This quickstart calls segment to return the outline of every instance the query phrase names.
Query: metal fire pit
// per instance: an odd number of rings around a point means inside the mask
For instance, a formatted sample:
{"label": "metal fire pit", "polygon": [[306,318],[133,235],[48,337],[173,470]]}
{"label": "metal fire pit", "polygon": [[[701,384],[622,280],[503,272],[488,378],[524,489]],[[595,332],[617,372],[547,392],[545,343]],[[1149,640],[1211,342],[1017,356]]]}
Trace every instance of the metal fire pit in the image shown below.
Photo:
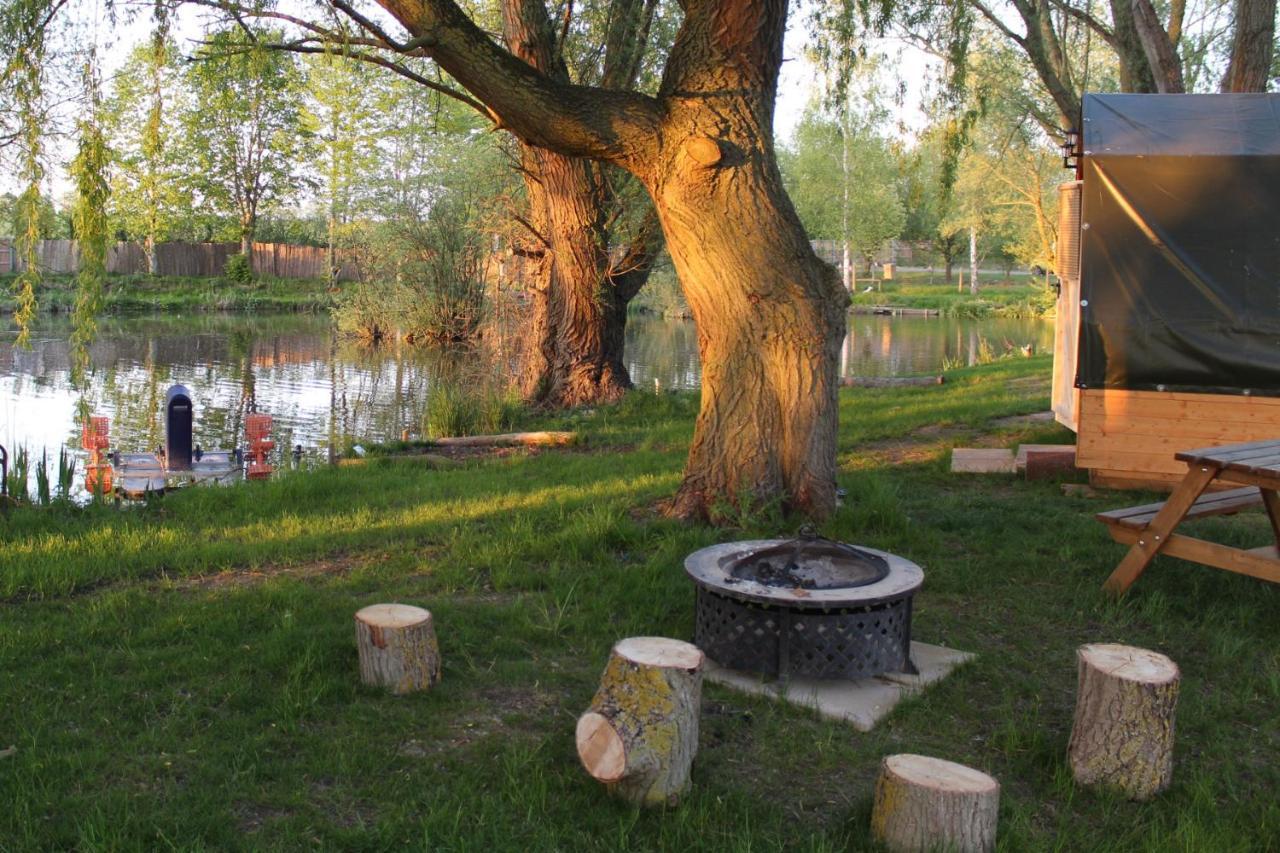
{"label": "metal fire pit", "polygon": [[792,540],[760,540],[726,543],[702,549],[686,557],[685,569],[696,585],[695,643],[719,665],[775,677],[806,676],[824,679],[858,679],[890,672],[914,672],[909,656],[912,598],[923,582],[923,570],[902,557],[869,548],[855,547],[816,537],[804,537]]}

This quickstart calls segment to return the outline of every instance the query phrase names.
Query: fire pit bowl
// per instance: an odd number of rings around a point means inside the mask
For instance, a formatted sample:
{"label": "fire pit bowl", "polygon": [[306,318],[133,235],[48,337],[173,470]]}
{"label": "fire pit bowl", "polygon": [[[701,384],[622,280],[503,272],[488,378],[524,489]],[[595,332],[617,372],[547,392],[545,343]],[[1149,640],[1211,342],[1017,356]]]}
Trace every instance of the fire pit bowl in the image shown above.
{"label": "fire pit bowl", "polygon": [[696,586],[695,643],[714,661],[724,667],[777,677],[806,676],[822,679],[858,679],[886,673],[915,671],[909,659],[912,599],[923,583],[923,572],[918,565],[896,555],[812,536],[789,540],[754,540],[718,544],[692,553],[685,559],[685,570]]}

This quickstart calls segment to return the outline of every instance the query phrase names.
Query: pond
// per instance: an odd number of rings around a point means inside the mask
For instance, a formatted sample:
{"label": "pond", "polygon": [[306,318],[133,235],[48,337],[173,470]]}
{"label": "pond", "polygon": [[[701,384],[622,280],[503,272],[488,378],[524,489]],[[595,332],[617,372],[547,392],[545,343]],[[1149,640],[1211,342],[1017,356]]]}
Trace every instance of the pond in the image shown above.
{"label": "pond", "polygon": [[[221,315],[104,317],[91,355],[94,368],[84,400],[94,412],[111,417],[112,446],[127,450],[155,449],[164,441],[160,415],[167,387],[180,382],[192,390],[196,411],[196,441],[206,448],[234,446],[252,405],[274,416],[280,446],[302,445],[309,455],[324,455],[330,446],[342,446],[349,441],[396,438],[405,427],[417,432],[430,383],[440,372],[440,356],[406,347],[367,348],[335,340],[327,315]],[[1033,320],[990,320],[852,315],[840,366],[845,376],[888,376],[938,372],[944,365],[967,364],[1029,344],[1040,352],[1052,346],[1052,324]],[[12,451],[22,445],[37,455],[45,447],[55,458],[61,445],[77,446],[76,411],[80,396],[70,385],[69,324],[65,318],[42,316],[32,331],[32,349],[16,350],[11,326],[0,331],[0,442]],[[700,379],[694,325],[689,321],[640,316],[629,321],[626,348],[627,365],[638,388],[696,389]]]}

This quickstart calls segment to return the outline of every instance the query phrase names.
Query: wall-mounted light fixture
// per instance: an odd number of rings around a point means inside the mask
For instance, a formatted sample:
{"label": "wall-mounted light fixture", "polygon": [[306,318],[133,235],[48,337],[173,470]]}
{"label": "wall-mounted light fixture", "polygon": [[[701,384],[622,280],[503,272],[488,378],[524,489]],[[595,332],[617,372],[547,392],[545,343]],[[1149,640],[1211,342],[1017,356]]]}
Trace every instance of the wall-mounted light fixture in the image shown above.
{"label": "wall-mounted light fixture", "polygon": [[1067,169],[1076,170],[1078,163],[1078,158],[1081,153],[1079,149],[1080,141],[1080,132],[1073,128],[1066,131],[1064,140],[1061,145],[1061,149],[1063,157],[1063,168]]}

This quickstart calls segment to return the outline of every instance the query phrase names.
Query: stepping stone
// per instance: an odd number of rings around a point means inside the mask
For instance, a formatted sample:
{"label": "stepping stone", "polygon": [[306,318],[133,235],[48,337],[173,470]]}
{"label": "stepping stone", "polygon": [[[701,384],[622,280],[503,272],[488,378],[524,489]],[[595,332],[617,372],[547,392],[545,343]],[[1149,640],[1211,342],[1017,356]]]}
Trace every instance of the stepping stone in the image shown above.
{"label": "stepping stone", "polygon": [[1005,449],[965,448],[955,448],[952,452],[952,460],[951,471],[955,473],[1016,473],[1015,457],[1013,451]]}

